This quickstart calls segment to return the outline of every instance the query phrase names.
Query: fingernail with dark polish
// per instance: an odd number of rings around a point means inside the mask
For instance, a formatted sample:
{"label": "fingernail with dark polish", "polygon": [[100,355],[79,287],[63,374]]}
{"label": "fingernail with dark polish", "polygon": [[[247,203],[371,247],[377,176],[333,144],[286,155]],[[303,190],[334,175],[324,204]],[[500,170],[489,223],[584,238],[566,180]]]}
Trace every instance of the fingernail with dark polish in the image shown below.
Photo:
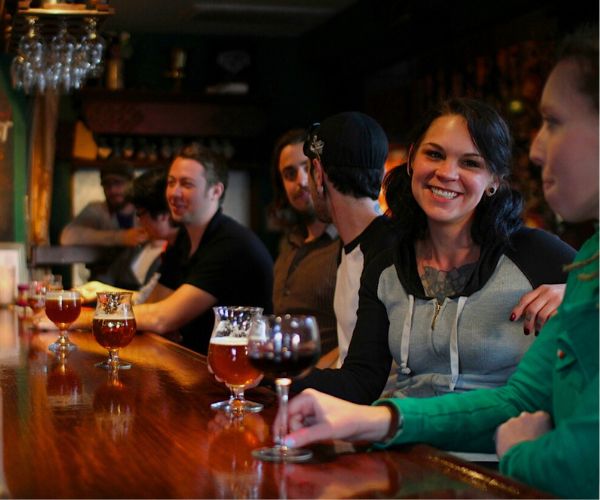
{"label": "fingernail with dark polish", "polygon": [[529,335],[530,334],[530,330],[528,328],[524,328],[524,333],[525,335]]}
{"label": "fingernail with dark polish", "polygon": [[538,336],[539,334],[539,330],[536,330],[535,332],[535,336]]}
{"label": "fingernail with dark polish", "polygon": [[514,313],[512,313],[510,317],[510,321],[514,321],[516,318],[516,314]]}

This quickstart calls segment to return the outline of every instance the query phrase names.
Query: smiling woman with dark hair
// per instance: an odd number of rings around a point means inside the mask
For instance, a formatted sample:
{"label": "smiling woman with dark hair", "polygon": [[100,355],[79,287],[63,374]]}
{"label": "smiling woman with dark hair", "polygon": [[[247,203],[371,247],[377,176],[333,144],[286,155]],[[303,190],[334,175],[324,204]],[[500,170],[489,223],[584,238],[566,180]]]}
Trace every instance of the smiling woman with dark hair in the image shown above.
{"label": "smiling woman with dark hair", "polygon": [[[476,206],[471,227],[471,237],[474,243],[480,245],[488,242],[507,241],[514,232],[522,226],[521,214],[523,209],[522,195],[510,188],[509,181],[512,158],[512,139],[507,125],[492,108],[482,102],[471,99],[451,99],[431,109],[422,122],[413,133],[415,138],[408,160],[409,167],[427,130],[434,121],[445,116],[462,116],[474,146],[478,151],[478,155],[495,181]],[[386,198],[393,219],[397,221],[397,228],[409,238],[426,239],[428,230],[427,215],[412,192],[411,180],[405,170],[399,169],[387,176],[384,189],[392,194]]]}
{"label": "smiling woman with dark hair", "polygon": [[520,216],[522,208],[521,196],[509,187],[512,140],[506,123],[494,109],[485,103],[470,99],[452,99],[433,109],[416,130],[406,164],[391,171],[385,181],[386,199],[399,234],[399,244],[383,252],[366,267],[360,285],[357,319],[346,359],[340,370],[317,371],[294,383],[293,390],[311,387],[354,402],[370,403],[382,394],[393,361],[397,364],[394,395],[422,397],[502,386],[514,371],[519,361],[535,340],[534,334],[556,309],[562,298],[566,276],[561,267],[572,261],[575,252],[557,237],[543,231],[523,228]]}

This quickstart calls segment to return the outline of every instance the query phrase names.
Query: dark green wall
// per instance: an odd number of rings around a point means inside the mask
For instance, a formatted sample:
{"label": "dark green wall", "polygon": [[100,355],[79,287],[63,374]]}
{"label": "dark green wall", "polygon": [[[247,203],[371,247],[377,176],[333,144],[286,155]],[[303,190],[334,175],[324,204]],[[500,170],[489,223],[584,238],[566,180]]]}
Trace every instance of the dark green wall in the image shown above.
{"label": "dark green wall", "polygon": [[12,165],[6,165],[12,172],[12,194],[10,215],[12,216],[12,237],[6,238],[13,241],[24,243],[27,235],[27,229],[25,223],[25,196],[27,191],[28,173],[28,134],[30,119],[30,101],[21,93],[13,90],[10,81],[10,63],[12,58],[4,53],[0,58],[0,89],[7,97],[11,107],[13,125],[9,132],[12,142],[12,152],[6,152],[12,155]]}

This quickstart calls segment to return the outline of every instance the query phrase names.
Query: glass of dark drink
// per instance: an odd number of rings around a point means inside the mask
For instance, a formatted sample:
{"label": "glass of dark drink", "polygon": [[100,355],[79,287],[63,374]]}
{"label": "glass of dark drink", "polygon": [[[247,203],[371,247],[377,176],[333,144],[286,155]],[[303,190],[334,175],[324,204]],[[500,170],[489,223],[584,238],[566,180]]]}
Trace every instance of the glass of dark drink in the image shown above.
{"label": "glass of dark drink", "polygon": [[45,307],[45,303],[47,287],[45,281],[30,281],[27,292],[27,304],[32,311],[32,325],[34,329],[38,328]]}
{"label": "glass of dark drink", "polygon": [[68,333],[68,329],[71,324],[76,321],[80,314],[81,310],[81,298],[79,292],[71,290],[54,290],[46,292],[45,299],[45,310],[48,317],[59,329],[59,337],[55,342],[49,345],[49,349],[55,352],[59,352],[70,351],[76,349],[76,345],[69,340]]}
{"label": "glass of dark drink", "polygon": [[230,389],[230,399],[211,404],[211,408],[217,410],[223,410],[236,413],[251,412],[260,412],[263,408],[262,404],[246,400],[244,396],[244,389],[258,383],[262,377],[260,370],[250,364],[247,356],[248,346],[248,333],[253,320],[261,315],[263,308],[255,307],[229,306],[218,306],[213,308],[215,316],[215,321],[208,349],[208,360],[209,368],[219,381],[223,382]]}
{"label": "glass of dark drink", "polygon": [[131,368],[131,364],[122,362],[119,357],[119,349],[128,345],[134,337],[136,332],[136,324],[132,307],[132,292],[98,292],[96,307],[92,323],[93,336],[100,345],[108,350],[109,356],[107,360],[96,364],[96,366],[112,371]]}
{"label": "glass of dark drink", "polygon": [[292,379],[300,376],[312,368],[320,358],[320,337],[317,322],[314,316],[292,315],[282,316],[263,316],[254,321],[248,338],[248,356],[251,363],[267,377],[275,378],[280,414],[282,415],[281,424],[276,430],[274,438],[275,446],[262,448],[253,451],[254,456],[262,460],[277,462],[299,462],[311,459],[313,454],[309,449],[289,448],[282,441],[288,430],[287,415],[288,394]]}
{"label": "glass of dark drink", "polygon": [[47,290],[53,290],[57,291],[59,290],[63,290],[62,275],[54,274],[48,274],[44,276],[44,283],[46,284]]}

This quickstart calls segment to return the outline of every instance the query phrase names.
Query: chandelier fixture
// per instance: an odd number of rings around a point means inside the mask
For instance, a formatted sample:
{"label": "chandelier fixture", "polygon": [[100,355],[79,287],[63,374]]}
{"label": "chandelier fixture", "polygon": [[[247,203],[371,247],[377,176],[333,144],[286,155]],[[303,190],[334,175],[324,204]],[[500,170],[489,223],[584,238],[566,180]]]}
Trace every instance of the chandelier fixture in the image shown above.
{"label": "chandelier fixture", "polygon": [[98,78],[103,72],[103,57],[106,47],[106,42],[98,33],[99,20],[103,15],[112,14],[112,10],[100,11],[85,9],[61,9],[57,8],[47,9],[40,8],[18,11],[16,16],[17,22],[13,24],[12,33],[13,49],[16,53],[12,61],[10,70],[12,84],[15,89],[22,90],[25,94],[44,93],[48,90],[63,93],[67,93],[80,89],[88,78]]}

